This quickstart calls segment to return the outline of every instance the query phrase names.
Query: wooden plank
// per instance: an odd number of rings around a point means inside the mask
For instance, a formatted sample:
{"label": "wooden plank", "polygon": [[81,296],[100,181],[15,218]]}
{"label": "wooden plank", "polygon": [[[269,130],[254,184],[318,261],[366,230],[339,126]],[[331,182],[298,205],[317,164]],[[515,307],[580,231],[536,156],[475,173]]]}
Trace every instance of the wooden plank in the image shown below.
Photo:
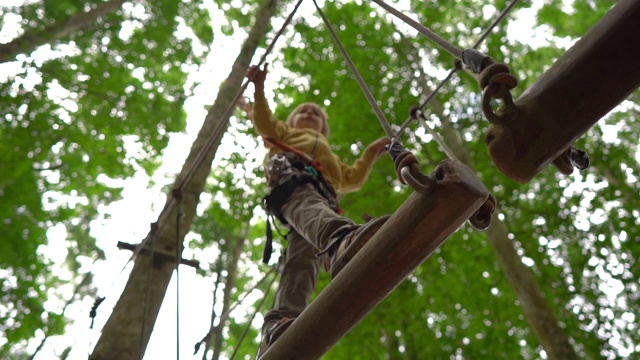
{"label": "wooden plank", "polygon": [[334,345],[369,312],[388,295],[419,265],[426,259],[452,234],[480,208],[489,196],[489,192],[469,168],[458,162],[446,160],[431,174],[437,178],[435,191],[426,197],[414,192],[364,247],[327,286],[282,336],[270,347],[260,360],[318,359]]}
{"label": "wooden plank", "polygon": [[514,102],[518,109],[518,116],[512,123],[498,125],[492,124],[487,131],[486,140],[493,162],[505,175],[519,182],[528,182],[567,149],[599,120],[621,102],[640,85],[640,0],[621,0],[548,70]]}

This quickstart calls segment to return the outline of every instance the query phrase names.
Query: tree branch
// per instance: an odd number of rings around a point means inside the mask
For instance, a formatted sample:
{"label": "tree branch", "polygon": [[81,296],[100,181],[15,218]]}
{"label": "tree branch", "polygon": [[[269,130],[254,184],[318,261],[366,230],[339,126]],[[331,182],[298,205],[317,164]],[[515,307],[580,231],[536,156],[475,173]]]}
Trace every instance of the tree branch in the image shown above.
{"label": "tree branch", "polygon": [[14,39],[8,43],[0,45],[0,62],[5,62],[12,61],[19,53],[30,53],[39,46],[61,39],[73,33],[86,29],[92,25],[95,20],[120,8],[126,0],[110,0],[99,5],[88,12],[84,12],[78,13],[70,17],[65,21],[55,23],[43,29],[33,29]]}

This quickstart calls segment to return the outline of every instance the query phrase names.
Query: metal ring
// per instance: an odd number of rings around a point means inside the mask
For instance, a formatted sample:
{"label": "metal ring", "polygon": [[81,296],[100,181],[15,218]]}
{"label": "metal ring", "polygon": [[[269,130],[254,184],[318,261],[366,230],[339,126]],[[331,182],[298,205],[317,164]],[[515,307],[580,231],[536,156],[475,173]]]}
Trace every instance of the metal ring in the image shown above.
{"label": "metal ring", "polygon": [[477,230],[486,230],[491,224],[492,215],[495,210],[496,206],[496,201],[495,197],[491,194],[489,194],[489,198],[485,202],[469,219],[470,224]]}
{"label": "metal ring", "polygon": [[[417,165],[415,171],[412,171],[413,166],[405,166],[399,171],[403,181],[414,189],[414,191],[426,196],[432,193],[435,189],[436,181],[432,176],[424,175],[417,170]],[[417,179],[414,172],[416,172],[421,176],[418,176],[422,179]]]}
{"label": "metal ring", "polygon": [[503,110],[500,115],[495,113],[491,105],[491,100],[498,91],[499,93],[501,85],[495,84],[491,84],[484,89],[482,97],[482,109],[485,116],[490,123],[497,125],[504,125],[516,119],[517,113],[517,108],[509,91],[507,91],[502,98],[504,104],[502,108]]}

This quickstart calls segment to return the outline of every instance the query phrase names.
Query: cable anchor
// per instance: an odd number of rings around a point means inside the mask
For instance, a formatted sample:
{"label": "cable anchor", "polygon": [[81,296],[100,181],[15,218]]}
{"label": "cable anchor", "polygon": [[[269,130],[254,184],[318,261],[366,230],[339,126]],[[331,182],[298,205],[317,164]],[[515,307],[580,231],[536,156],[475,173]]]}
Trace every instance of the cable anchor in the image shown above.
{"label": "cable anchor", "polygon": [[573,171],[574,167],[580,170],[584,170],[588,168],[590,164],[590,159],[588,155],[584,150],[578,148],[571,146],[568,148],[552,162],[558,169],[562,173],[566,175],[570,175]]}
{"label": "cable anchor", "polygon": [[475,229],[480,230],[485,230],[491,225],[491,221],[492,215],[496,208],[497,200],[493,194],[489,193],[489,197],[477,211],[469,218],[469,222]]}
{"label": "cable anchor", "polygon": [[[511,74],[508,65],[501,63],[497,63],[490,57],[474,49],[467,49],[463,51],[462,60],[465,66],[476,74],[479,85],[483,92],[482,97],[482,109],[487,120],[493,124],[505,124],[515,120],[518,111],[510,91],[517,86],[518,82],[517,78]],[[495,112],[490,101],[493,99],[498,99],[503,102]]]}
{"label": "cable anchor", "polygon": [[402,184],[408,185],[414,189],[414,191],[426,196],[432,193],[435,189],[436,181],[432,176],[423,174],[420,171],[418,161],[414,154],[404,148],[400,141],[395,137],[393,137],[390,144],[386,146],[386,150],[391,156],[394,161],[395,168],[398,178]]}
{"label": "cable anchor", "polygon": [[[496,200],[493,194],[489,194],[488,198],[485,202],[469,219],[469,223],[477,230],[485,230],[491,225],[491,217],[496,207]],[[432,135],[443,149],[451,161],[460,162],[442,140],[433,130]],[[410,109],[410,116],[413,120],[420,118],[423,122],[425,127],[427,127],[426,122],[425,124],[426,119],[420,107],[415,106]]]}

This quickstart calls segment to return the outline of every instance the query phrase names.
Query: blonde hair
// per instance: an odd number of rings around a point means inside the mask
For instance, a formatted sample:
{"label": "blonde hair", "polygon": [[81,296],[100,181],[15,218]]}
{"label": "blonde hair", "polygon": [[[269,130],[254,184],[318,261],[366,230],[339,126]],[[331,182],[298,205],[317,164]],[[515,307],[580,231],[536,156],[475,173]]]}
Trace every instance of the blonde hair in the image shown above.
{"label": "blonde hair", "polygon": [[301,108],[305,106],[313,106],[319,109],[323,118],[323,126],[321,132],[325,137],[329,137],[328,115],[324,109],[317,104],[312,102],[306,102],[301,104],[300,104],[291,112],[287,118],[287,123],[292,127],[294,126],[293,121],[294,116],[299,110]]}

